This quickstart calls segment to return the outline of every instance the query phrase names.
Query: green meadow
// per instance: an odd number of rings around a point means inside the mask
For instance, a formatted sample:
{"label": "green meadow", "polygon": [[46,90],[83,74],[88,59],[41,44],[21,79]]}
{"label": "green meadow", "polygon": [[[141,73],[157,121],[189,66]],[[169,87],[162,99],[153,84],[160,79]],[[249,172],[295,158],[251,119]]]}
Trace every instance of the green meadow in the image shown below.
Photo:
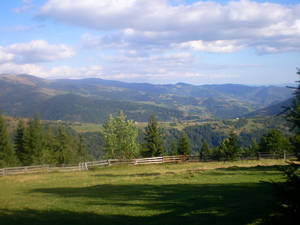
{"label": "green meadow", "polygon": [[118,224],[122,225],[131,224],[170,224],[174,225],[189,224],[201,224],[205,225],[216,224],[224,225],[261,224],[272,212],[275,206],[274,187],[269,182],[283,182],[283,177],[278,170],[279,166],[285,165],[285,161],[275,160],[258,161],[191,163],[151,165],[142,165],[138,166],[126,165],[99,168],[83,172],[34,174],[0,177],[0,225],[39,225],[70,224],[74,225],[81,224]]}

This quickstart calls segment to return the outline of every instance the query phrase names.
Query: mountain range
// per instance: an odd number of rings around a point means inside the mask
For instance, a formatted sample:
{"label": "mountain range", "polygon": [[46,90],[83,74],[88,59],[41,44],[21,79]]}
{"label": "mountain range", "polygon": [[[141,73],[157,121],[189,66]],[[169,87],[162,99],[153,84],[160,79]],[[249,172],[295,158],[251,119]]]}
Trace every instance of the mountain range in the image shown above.
{"label": "mountain range", "polygon": [[109,114],[117,114],[120,110],[124,111],[128,118],[143,122],[148,120],[149,116],[153,114],[161,121],[193,120],[222,119],[250,116],[276,114],[281,105],[290,104],[293,90],[285,87],[273,86],[250,86],[234,84],[212,85],[194,85],[183,83],[160,85],[145,83],[128,83],[94,78],[74,80],[70,79],[64,79],[48,80],[25,74],[18,75],[12,74],[2,74],[0,77],[0,109],[7,115],[18,117],[28,117],[37,112],[42,119],[51,120],[60,120],[99,123],[103,123]]}

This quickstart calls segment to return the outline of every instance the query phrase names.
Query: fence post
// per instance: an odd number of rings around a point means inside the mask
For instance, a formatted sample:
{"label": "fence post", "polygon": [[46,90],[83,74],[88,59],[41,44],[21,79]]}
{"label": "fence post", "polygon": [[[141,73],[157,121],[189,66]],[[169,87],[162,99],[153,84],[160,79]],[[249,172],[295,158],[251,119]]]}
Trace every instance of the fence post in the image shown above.
{"label": "fence post", "polygon": [[283,159],[286,160],[286,155],[285,150],[283,154]]}
{"label": "fence post", "polygon": [[83,164],[85,165],[85,169],[88,170],[88,167],[86,162]]}
{"label": "fence post", "polygon": [[111,163],[109,159],[108,160],[108,166],[111,166]]}
{"label": "fence post", "polygon": [[258,152],[257,155],[257,160],[260,160],[260,152]]}
{"label": "fence post", "polygon": [[6,176],[6,168],[3,168],[3,176]]}

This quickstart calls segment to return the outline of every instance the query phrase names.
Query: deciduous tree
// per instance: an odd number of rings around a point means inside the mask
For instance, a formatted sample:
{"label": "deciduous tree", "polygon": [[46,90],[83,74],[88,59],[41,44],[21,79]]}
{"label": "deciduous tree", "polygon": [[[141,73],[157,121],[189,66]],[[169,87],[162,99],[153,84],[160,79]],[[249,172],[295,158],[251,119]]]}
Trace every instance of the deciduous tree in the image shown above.
{"label": "deciduous tree", "polygon": [[136,157],[138,154],[138,146],[136,140],[138,133],[137,128],[134,127],[134,122],[131,120],[127,120],[122,110],[118,116],[114,118],[111,114],[103,127],[104,129],[103,133],[106,144],[106,151],[107,157],[112,158],[128,159]]}

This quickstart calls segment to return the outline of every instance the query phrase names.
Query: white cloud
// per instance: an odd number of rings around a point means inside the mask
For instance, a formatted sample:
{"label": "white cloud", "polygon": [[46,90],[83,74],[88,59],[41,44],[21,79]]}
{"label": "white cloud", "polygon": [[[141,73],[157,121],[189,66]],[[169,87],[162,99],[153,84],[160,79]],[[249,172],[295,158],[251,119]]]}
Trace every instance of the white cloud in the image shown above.
{"label": "white cloud", "polygon": [[45,62],[55,61],[55,60],[67,58],[74,56],[75,53],[73,49],[63,44],[58,45],[50,44],[46,41],[42,40],[37,40],[27,43],[18,43],[3,47],[0,46],[0,63],[9,62],[17,63],[22,64]]}
{"label": "white cloud", "polygon": [[18,8],[13,9],[13,12],[17,14],[18,14],[27,10],[33,6],[32,1],[33,0],[22,0],[22,6]]}
{"label": "white cloud", "polygon": [[192,41],[180,43],[177,47],[182,48],[190,48],[194,50],[201,51],[219,53],[217,52],[224,53],[228,53],[235,52],[243,48],[244,46],[238,43],[238,41],[232,40],[220,40],[207,42],[200,40],[196,41]]}
{"label": "white cloud", "polygon": [[291,51],[299,51],[300,25],[300,5],[289,6],[272,3],[261,3],[248,0],[232,1],[225,4],[209,1],[199,1],[189,5],[180,4],[172,5],[168,0],[85,0],[49,0],[39,9],[38,16],[42,18],[47,18],[73,25],[100,30],[110,31],[110,34],[97,37],[86,34],[82,37],[83,44],[88,47],[105,47],[141,48],[152,49],[167,48],[178,46],[190,47],[199,51],[226,52],[238,51],[243,48],[253,48],[260,52],[269,53]]}
{"label": "white cloud", "polygon": [[5,52],[5,49],[4,48],[0,46],[0,64],[3,63],[9,62],[9,61],[13,60],[15,56],[13,54]]}
{"label": "white cloud", "polygon": [[4,64],[0,64],[0,74],[29,74],[40,77],[45,78],[72,78],[74,79],[92,77],[102,77],[102,67],[96,65],[88,67],[79,67],[61,66],[53,67],[49,69],[45,69],[44,67],[33,64],[24,64],[6,63],[2,63]]}
{"label": "white cloud", "polygon": [[39,66],[32,64],[23,64],[7,63],[3,63],[1,64],[0,65],[0,74],[30,74],[38,76],[41,76],[45,74],[43,68],[40,66]]}

